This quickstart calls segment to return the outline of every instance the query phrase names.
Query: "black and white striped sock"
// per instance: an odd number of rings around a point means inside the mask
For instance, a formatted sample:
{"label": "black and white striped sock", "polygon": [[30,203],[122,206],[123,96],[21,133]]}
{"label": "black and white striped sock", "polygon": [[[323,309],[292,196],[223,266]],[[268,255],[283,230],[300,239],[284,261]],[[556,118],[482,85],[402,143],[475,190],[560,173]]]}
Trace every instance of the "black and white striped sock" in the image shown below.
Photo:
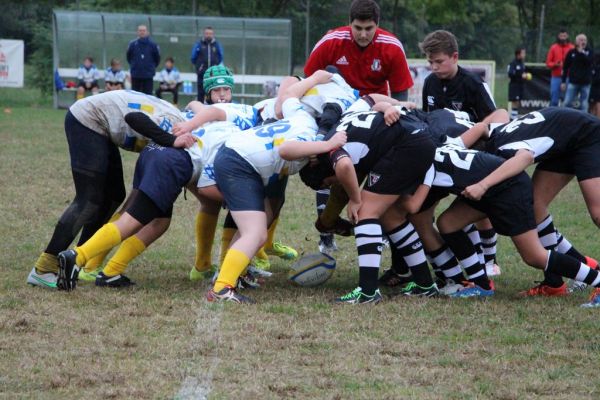
{"label": "black and white striped sock", "polygon": [[480,261],[480,263],[485,265],[485,259],[483,254],[481,238],[479,232],[474,224],[472,224],[463,228],[463,231],[467,234],[469,239],[472,243],[476,251],[478,257]]}
{"label": "black and white striped sock", "polygon": [[559,253],[555,251],[549,251],[549,254],[545,270],[549,272],[557,274],[596,287],[600,286],[600,275],[597,270],[592,269],[585,264],[580,262],[574,258],[564,254]]}
{"label": "black and white striped sock", "polygon": [[[464,281],[465,279],[463,272],[454,254],[445,242],[443,246],[436,250],[431,252],[427,252],[427,257],[429,261],[434,267],[435,274],[441,279],[451,279],[457,283]],[[441,272],[441,276],[438,275],[438,269]]]}
{"label": "black and white striped sock", "polygon": [[378,219],[366,219],[358,222],[354,229],[357,250],[358,254],[359,274],[359,285],[362,289],[363,293],[370,295],[374,294],[378,287],[378,276],[381,259],[382,245],[382,229]]}
{"label": "black and white striped sock", "polygon": [[485,264],[492,264],[496,263],[497,243],[497,239],[498,237],[494,229],[488,229],[486,230],[479,230],[479,234],[481,239],[481,244],[485,262]]}
{"label": "black and white striped sock", "polygon": [[484,289],[490,289],[490,283],[487,276],[484,265],[481,261],[477,253],[474,244],[463,229],[458,231],[441,235],[444,240],[452,250],[467,275],[468,279]]}
{"label": "black and white striped sock", "polygon": [[413,277],[414,282],[421,287],[428,287],[432,285],[433,281],[429,269],[421,241],[411,222],[406,221],[405,223],[387,233],[392,245],[396,248],[403,257]]}

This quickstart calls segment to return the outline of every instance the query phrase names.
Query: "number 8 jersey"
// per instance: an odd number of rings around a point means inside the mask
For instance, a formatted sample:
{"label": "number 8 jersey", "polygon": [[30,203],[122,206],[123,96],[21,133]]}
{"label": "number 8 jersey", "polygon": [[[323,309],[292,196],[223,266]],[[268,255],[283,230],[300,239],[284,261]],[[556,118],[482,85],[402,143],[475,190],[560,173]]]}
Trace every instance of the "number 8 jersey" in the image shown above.
{"label": "number 8 jersey", "polygon": [[259,173],[265,186],[282,176],[295,174],[308,162],[308,158],[299,160],[289,161],[283,160],[279,155],[278,147],[285,141],[293,140],[306,141],[314,141],[317,130],[316,121],[304,109],[297,98],[287,99],[283,106],[284,119],[273,123],[249,129],[242,134],[230,138],[226,141],[225,146],[235,151],[243,158]]}

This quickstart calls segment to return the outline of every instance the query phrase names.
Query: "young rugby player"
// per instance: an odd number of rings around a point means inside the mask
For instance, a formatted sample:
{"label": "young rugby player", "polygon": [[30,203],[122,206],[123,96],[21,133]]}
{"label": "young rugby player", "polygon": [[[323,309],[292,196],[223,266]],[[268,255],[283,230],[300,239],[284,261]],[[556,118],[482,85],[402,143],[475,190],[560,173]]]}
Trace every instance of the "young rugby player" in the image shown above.
{"label": "young rugby player", "polygon": [[[296,173],[308,162],[309,156],[328,151],[345,143],[345,134],[340,133],[328,141],[322,142],[314,141],[317,130],[316,122],[305,110],[296,97],[291,94],[283,103],[283,115],[286,119],[251,129],[246,133],[230,139],[219,151],[215,160],[215,178],[218,186],[237,226],[238,230],[226,255],[214,286],[207,294],[208,301],[222,300],[243,303],[254,302],[247,297],[238,294],[235,289],[238,278],[248,265],[250,260],[263,244],[267,236],[267,228],[273,218],[271,204],[265,201],[266,193],[271,190],[280,191],[279,198],[283,197],[284,186],[279,178]],[[331,74],[324,71],[319,71],[295,86],[300,95],[315,84],[327,82],[331,79]]]}
{"label": "young rugby player", "polygon": [[[428,34],[420,45],[420,49],[425,55],[430,65],[432,73],[425,80],[422,92],[422,100],[423,110],[427,112],[444,108],[468,113],[471,121],[480,122],[497,108],[494,101],[487,83],[482,80],[480,76],[466,70],[458,65],[459,55],[458,43],[454,35],[449,31],[439,30]],[[489,271],[495,274],[500,272],[496,262],[496,250],[497,236],[489,222],[484,220],[476,224],[481,238],[482,249]],[[474,227],[470,229],[472,237],[479,241]]]}
{"label": "young rugby player", "polygon": [[[533,184],[535,218],[544,246],[569,255],[593,267],[597,265],[596,261],[577,252],[567,240],[556,231],[548,209],[549,204],[575,175],[577,179],[592,220],[600,227],[600,166],[597,156],[600,146],[600,121],[594,117],[580,111],[561,108],[548,108],[523,115],[511,123],[493,127],[490,132],[485,124],[478,124],[461,137],[465,145],[469,146],[482,135],[490,135],[485,144],[486,151],[509,159],[506,162],[520,172],[533,163],[538,163],[532,178]],[[546,273],[544,281],[523,294],[530,295],[563,295],[567,293],[567,288],[560,278]],[[485,190],[485,186],[477,185],[467,191],[475,199]]]}
{"label": "young rugby player", "polygon": [[[377,285],[381,255],[383,229],[409,267],[417,284],[408,286],[401,294],[411,296],[435,296],[439,292],[432,280],[418,235],[404,229],[403,225],[407,212],[415,212],[421,205],[414,205],[415,199],[413,195],[423,180],[432,161],[435,147],[426,132],[426,124],[412,113],[405,112],[399,122],[387,126],[385,114],[376,111],[348,112],[334,130],[348,132],[348,143],[329,155],[320,156],[320,164],[316,167],[306,167],[301,174],[304,182],[313,188],[318,188],[334,174],[349,196],[348,217],[356,223],[355,232],[359,266],[359,286],[348,294],[335,300],[339,303],[355,304],[376,303],[383,299]],[[360,190],[359,183],[362,176],[368,176],[364,188]]]}
{"label": "young rugby player", "polygon": [[65,131],[69,147],[73,180],[75,187],[75,197],[58,222],[48,245],[36,262],[27,279],[28,284],[52,288],[56,288],[56,277],[59,267],[57,257],[58,253],[67,248],[83,227],[79,243],[83,243],[108,220],[125,198],[125,191],[121,158],[118,148],[139,152],[146,144],[148,139],[129,127],[125,121],[125,115],[133,111],[144,112],[152,121],[168,130],[177,122],[183,121],[180,111],[170,104],[154,97],[131,91],[111,91],[77,101],[71,107],[65,116]]}

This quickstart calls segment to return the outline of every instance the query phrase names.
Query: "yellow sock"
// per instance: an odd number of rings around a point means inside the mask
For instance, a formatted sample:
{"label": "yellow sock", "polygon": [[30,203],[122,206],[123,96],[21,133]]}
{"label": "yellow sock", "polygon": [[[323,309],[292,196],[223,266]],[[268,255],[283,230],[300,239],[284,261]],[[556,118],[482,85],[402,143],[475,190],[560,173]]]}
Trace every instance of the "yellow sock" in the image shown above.
{"label": "yellow sock", "polygon": [[222,265],[230,245],[233,237],[237,231],[237,229],[231,228],[223,228],[221,240],[220,263],[219,261],[220,265]]}
{"label": "yellow sock", "polygon": [[236,249],[232,248],[228,250],[213,289],[217,293],[226,286],[235,287],[238,279],[241,274],[250,262],[250,260],[247,255]]}
{"label": "yellow sock", "polygon": [[103,270],[104,275],[109,276],[115,276],[123,273],[131,261],[142,253],[146,248],[144,242],[134,235],[123,241],[114,255],[108,262],[106,266]]}
{"label": "yellow sock", "polygon": [[74,248],[77,252],[76,265],[85,265],[88,260],[104,251],[109,250],[121,242],[121,235],[119,230],[114,223],[107,223],[101,228],[87,241],[82,246]]}
{"label": "yellow sock", "polygon": [[37,272],[41,274],[48,273],[58,273],[59,267],[57,256],[45,252],[40,255],[38,259],[35,263],[35,268]]}
{"label": "yellow sock", "polygon": [[204,212],[198,212],[195,225],[196,239],[196,251],[195,268],[199,271],[205,271],[209,270],[212,263],[211,260],[211,252],[214,240],[214,237],[218,219],[218,215],[209,214]]}
{"label": "yellow sock", "polygon": [[[95,271],[103,262],[106,257],[110,251],[109,249],[92,258],[88,260],[84,268],[84,271],[89,273]],[[119,219],[121,214],[117,212],[109,219],[108,223],[113,222]]]}
{"label": "yellow sock", "polygon": [[266,252],[265,251],[265,246],[261,247],[255,256],[255,257],[260,259],[267,260],[268,258],[268,256]]}
{"label": "yellow sock", "polygon": [[263,247],[263,248],[267,249],[271,249],[273,246],[273,241],[276,227],[278,223],[279,219],[277,218],[275,219],[274,219],[272,223],[268,229],[267,239]]}
{"label": "yellow sock", "polygon": [[348,198],[342,187],[339,185],[333,185],[330,192],[330,196],[327,202],[327,204],[320,217],[322,224],[328,227],[333,226],[338,218],[341,212],[347,203],[348,202]]}

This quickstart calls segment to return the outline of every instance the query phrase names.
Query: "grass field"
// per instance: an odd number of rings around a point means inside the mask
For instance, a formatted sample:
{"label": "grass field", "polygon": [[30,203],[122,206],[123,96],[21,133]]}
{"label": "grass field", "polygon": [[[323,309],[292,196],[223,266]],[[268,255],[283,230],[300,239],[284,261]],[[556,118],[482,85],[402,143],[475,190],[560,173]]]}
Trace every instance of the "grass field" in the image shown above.
{"label": "grass field", "polygon": [[[43,100],[36,106],[27,106],[39,96],[27,91],[0,90],[0,189],[0,253],[3,278],[0,283],[0,397],[45,399],[144,398],[278,399],[283,398],[332,399],[600,399],[598,368],[600,362],[599,311],[578,308],[588,293],[557,299],[519,299],[516,293],[531,286],[541,275],[520,261],[508,240],[500,240],[499,261],[504,273],[496,280],[497,295],[488,301],[413,300],[395,298],[373,307],[332,306],[329,299],[353,289],[357,280],[354,243],[349,239],[338,239],[337,272],[324,286],[315,289],[295,288],[286,281],[286,262],[273,260],[275,275],[266,286],[249,294],[259,302],[254,306],[209,304],[203,299],[207,286],[193,284],[186,278],[194,258],[193,220],[197,206],[194,200],[179,198],[170,231],[130,266],[128,274],[138,285],[130,290],[103,290],[83,283],[73,293],[53,292],[27,286],[24,279],[49,239],[56,221],[73,196],[66,142],[62,126],[65,110],[51,110]],[[314,217],[312,193],[293,177],[277,236],[302,252],[314,252],[318,247],[312,225]],[[556,201],[552,210],[558,227],[585,254],[600,256],[596,229],[591,222],[577,188],[573,183]],[[126,182],[131,182],[136,155],[123,152]]]}

